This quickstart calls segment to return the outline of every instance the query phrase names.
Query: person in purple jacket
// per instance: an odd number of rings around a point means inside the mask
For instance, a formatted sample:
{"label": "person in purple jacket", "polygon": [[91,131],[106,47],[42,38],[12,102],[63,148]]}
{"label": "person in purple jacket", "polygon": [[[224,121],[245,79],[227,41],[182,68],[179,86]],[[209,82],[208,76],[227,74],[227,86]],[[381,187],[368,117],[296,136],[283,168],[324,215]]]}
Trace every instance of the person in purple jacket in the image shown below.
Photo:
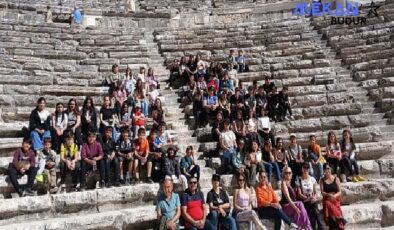
{"label": "person in purple jacket", "polygon": [[[34,195],[34,193],[31,189],[33,186],[35,178],[37,173],[37,169],[35,166],[36,162],[35,158],[35,154],[31,148],[32,142],[30,138],[24,138],[22,143],[22,147],[16,150],[13,157],[13,161],[9,165],[8,170],[9,178],[16,192],[22,197],[27,195],[30,196]],[[17,179],[24,175],[28,175],[28,181],[26,186],[20,186]]]}
{"label": "person in purple jacket", "polygon": [[82,145],[81,152],[81,184],[80,188],[82,191],[85,190],[86,180],[86,173],[89,171],[94,171],[99,170],[100,178],[100,186],[102,189],[105,185],[104,180],[104,171],[105,169],[103,157],[104,157],[104,153],[101,145],[96,139],[96,132],[88,132],[87,142]]}

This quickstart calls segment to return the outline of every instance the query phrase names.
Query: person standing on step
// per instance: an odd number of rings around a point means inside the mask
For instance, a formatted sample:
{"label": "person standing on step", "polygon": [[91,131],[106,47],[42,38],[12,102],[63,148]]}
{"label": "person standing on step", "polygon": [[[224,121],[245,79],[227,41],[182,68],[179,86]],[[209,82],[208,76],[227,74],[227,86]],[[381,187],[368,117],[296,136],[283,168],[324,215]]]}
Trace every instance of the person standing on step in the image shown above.
{"label": "person standing on step", "polygon": [[48,4],[47,9],[47,10],[44,14],[46,24],[47,23],[51,23],[53,22],[52,15],[52,11],[50,6]]}
{"label": "person standing on step", "polygon": [[[100,110],[100,124],[99,131],[101,136],[104,136],[105,134],[105,127],[109,126],[114,127],[116,118],[116,115],[112,107],[111,106],[111,100],[109,96],[104,96],[103,99],[103,104]],[[113,127],[113,140],[116,141],[117,139],[117,133],[115,129]]]}
{"label": "person standing on step", "polygon": [[207,214],[207,209],[204,198],[204,194],[198,190],[198,180],[193,176],[188,179],[188,187],[182,195],[181,200],[181,212],[183,217],[185,221],[185,229],[188,230],[216,230],[217,228],[206,218]]}
{"label": "person standing on step", "polygon": [[166,178],[163,183],[163,194],[159,194],[158,201],[156,207],[157,218],[158,222],[158,226],[156,230],[179,230],[179,220],[181,213],[180,199],[178,194],[173,191],[173,182],[171,178]]}
{"label": "person standing on step", "polygon": [[46,107],[46,101],[44,97],[40,97],[37,101],[37,105],[35,109],[31,112],[29,121],[29,125],[30,137],[32,141],[34,151],[38,151],[43,149],[43,142],[44,138],[49,138],[51,137],[50,130],[50,114],[45,107]]}
{"label": "person standing on step", "polygon": [[342,166],[342,172],[346,169],[348,170],[350,175],[353,182],[365,181],[366,179],[363,177],[359,175],[359,167],[356,158],[356,147],[351,134],[350,130],[344,130],[343,133],[343,138],[341,142],[342,158],[341,162]]}
{"label": "person standing on step", "polygon": [[261,162],[264,166],[266,170],[268,173],[268,180],[271,184],[273,182],[272,177],[272,170],[276,176],[278,188],[280,187],[281,181],[281,174],[279,166],[275,160],[274,154],[271,143],[270,141],[265,141],[261,152],[262,158],[262,162]]}
{"label": "person standing on step", "polygon": [[80,9],[79,9],[76,7],[74,7],[74,9],[71,15],[71,25],[81,25],[83,19],[82,16]]}
{"label": "person standing on step", "polygon": [[222,168],[226,174],[231,174],[233,171],[232,162],[232,158],[235,153],[235,150],[237,145],[236,141],[236,137],[234,133],[230,128],[230,121],[229,119],[225,119],[224,124],[224,128],[219,137],[219,147],[220,145],[219,153],[221,160],[221,164]]}
{"label": "person standing on step", "polygon": [[286,214],[282,209],[275,192],[268,181],[266,172],[260,172],[259,179],[260,183],[256,188],[257,206],[258,214],[261,219],[274,219],[275,230],[280,230],[281,228],[282,220],[291,227],[289,229],[298,229],[298,226],[294,223],[292,221]]}
{"label": "person standing on step", "polygon": [[331,168],[329,164],[325,164],[323,167],[324,171],[324,177],[320,181],[320,188],[323,199],[322,203],[323,205],[323,215],[325,223],[332,229],[344,230],[346,222],[343,215],[340,205],[341,205],[341,186],[339,178],[331,173]]}
{"label": "person standing on step", "polygon": [[68,126],[67,124],[68,120],[68,117],[64,110],[64,106],[63,103],[57,103],[56,106],[55,112],[52,116],[52,132],[51,137],[52,135],[53,148],[57,151],[59,150],[60,146],[60,145],[63,141],[64,136],[64,133]]}
{"label": "person standing on step", "polygon": [[286,160],[288,164],[288,166],[292,169],[293,175],[293,179],[294,181],[295,177],[300,175],[301,173],[301,165],[304,161],[302,151],[302,147],[297,143],[297,139],[295,134],[291,134],[293,135],[290,135],[290,143],[287,149]]}
{"label": "person standing on step", "polygon": [[80,169],[79,154],[78,146],[74,143],[74,138],[73,134],[69,131],[68,130],[65,134],[64,141],[60,148],[60,164],[59,162],[60,170],[60,175],[61,179],[60,184],[60,188],[63,189],[66,187],[65,183],[66,179],[66,175],[70,170],[72,174],[72,183],[74,188],[77,184],[78,180],[78,173]]}
{"label": "person standing on step", "polygon": [[220,188],[220,175],[214,174],[212,177],[212,186],[213,188],[209,191],[207,195],[207,199],[206,203],[209,205],[210,211],[207,217],[214,226],[221,226],[219,227],[232,230],[236,230],[236,223],[234,218],[230,215],[230,211],[231,207],[228,195],[224,189]]}
{"label": "person standing on step", "polygon": [[83,104],[81,118],[82,127],[81,130],[84,137],[85,140],[86,138],[89,130],[96,132],[97,132],[97,113],[93,100],[90,96],[87,96]]}
{"label": "person standing on step", "polygon": [[[14,152],[13,161],[9,164],[8,169],[8,173],[10,181],[13,186],[15,190],[19,195],[20,197],[27,196],[25,195],[31,196],[35,193],[30,189],[32,189],[37,172],[35,154],[31,148],[32,142],[30,138],[24,137],[21,148],[19,148]],[[24,175],[28,175],[28,179],[27,183],[25,187],[23,187],[18,183],[18,178]]]}
{"label": "person standing on step", "polygon": [[[289,99],[288,93],[288,89],[287,87],[283,87],[282,91],[278,93],[279,107],[279,119],[280,121],[287,120],[294,120],[294,118],[292,115],[291,105]],[[289,113],[289,117],[287,116],[287,112]]]}
{"label": "person standing on step", "polygon": [[116,115],[120,116],[118,115],[121,113],[121,109],[122,107],[125,103],[127,99],[127,94],[121,81],[117,81],[114,92],[113,93],[112,97],[116,98],[115,99],[115,104],[114,108]]}
{"label": "person standing on step", "polygon": [[72,131],[76,140],[77,145],[80,146],[83,144],[82,136],[81,131],[81,114],[78,107],[76,99],[73,98],[69,100],[68,107],[66,112],[68,120],[67,123],[67,129]]}
{"label": "person standing on step", "polygon": [[81,185],[81,190],[85,190],[86,180],[86,173],[90,171],[94,171],[99,170],[100,178],[100,188],[103,188],[105,186],[104,177],[105,168],[103,159],[104,155],[101,144],[96,140],[96,132],[88,132],[87,142],[82,145],[81,152]]}

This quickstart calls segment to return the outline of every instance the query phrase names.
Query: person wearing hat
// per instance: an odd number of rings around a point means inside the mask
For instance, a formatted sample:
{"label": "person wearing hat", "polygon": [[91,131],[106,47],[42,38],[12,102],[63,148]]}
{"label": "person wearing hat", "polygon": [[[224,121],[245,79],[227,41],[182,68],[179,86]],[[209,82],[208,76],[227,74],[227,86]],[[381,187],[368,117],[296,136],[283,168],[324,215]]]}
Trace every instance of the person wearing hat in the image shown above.
{"label": "person wearing hat", "polygon": [[211,116],[215,115],[216,112],[219,106],[218,102],[218,98],[215,94],[214,96],[214,88],[211,86],[208,90],[208,92],[206,96],[204,96],[203,101],[203,106],[205,110],[205,115],[208,116],[205,120],[209,120],[208,118]]}
{"label": "person wearing hat", "polygon": [[206,218],[207,214],[207,208],[205,203],[204,194],[198,190],[198,181],[195,176],[191,176],[188,181],[188,187],[182,195],[181,200],[181,212],[183,217],[185,221],[184,225],[186,230],[195,230],[199,229],[210,230],[214,230],[218,229],[211,223],[209,219]]}
{"label": "person wearing hat", "polygon": [[[186,177],[180,173],[180,170],[179,161],[176,157],[176,148],[172,146],[169,146],[167,150],[167,155],[164,160],[164,170],[165,176],[169,176],[170,177],[174,180],[179,180],[180,183],[184,186],[184,184],[186,184],[185,181],[187,181]],[[183,187],[183,189],[186,189],[187,188]]]}
{"label": "person wearing hat", "polygon": [[231,207],[228,195],[224,189],[220,188],[220,175],[214,174],[212,177],[212,189],[208,192],[207,197],[206,203],[209,205],[210,211],[207,218],[209,219],[211,223],[215,226],[221,225],[221,229],[225,227],[231,230],[237,230],[235,219],[230,215],[229,215]]}

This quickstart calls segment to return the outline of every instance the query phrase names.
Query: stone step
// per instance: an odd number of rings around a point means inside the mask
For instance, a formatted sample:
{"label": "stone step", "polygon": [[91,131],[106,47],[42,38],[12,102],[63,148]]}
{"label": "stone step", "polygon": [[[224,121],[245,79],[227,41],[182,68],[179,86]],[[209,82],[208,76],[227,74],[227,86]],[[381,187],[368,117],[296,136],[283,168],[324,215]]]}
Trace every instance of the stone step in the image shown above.
{"label": "stone step", "polygon": [[16,222],[12,222],[8,224],[3,224],[0,229],[11,229],[15,230],[30,229],[60,229],[65,228],[88,229],[151,229],[155,227],[156,214],[154,205],[148,205],[141,207],[136,207],[125,209],[118,209],[115,211],[98,211],[96,210],[82,215],[80,214],[71,215],[66,216],[62,214],[63,217],[59,217],[47,218],[35,221],[23,220]]}
{"label": "stone step", "polygon": [[59,214],[85,213],[90,212],[104,212],[119,209],[127,208],[131,206],[136,207],[145,207],[151,205],[155,199],[159,190],[159,184],[138,184],[140,185],[99,189],[81,192],[63,193],[59,194],[17,198],[0,200],[0,204],[2,212],[0,223],[7,224],[15,223],[15,221],[34,220],[38,217],[44,215],[48,217],[55,217]]}

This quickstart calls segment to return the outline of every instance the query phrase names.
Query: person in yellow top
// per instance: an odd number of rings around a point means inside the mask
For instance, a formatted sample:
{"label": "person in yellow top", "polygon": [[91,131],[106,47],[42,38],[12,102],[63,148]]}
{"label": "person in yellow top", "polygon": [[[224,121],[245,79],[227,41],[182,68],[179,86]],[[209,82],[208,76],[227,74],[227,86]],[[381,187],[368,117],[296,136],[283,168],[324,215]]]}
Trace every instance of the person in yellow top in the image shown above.
{"label": "person in yellow top", "polygon": [[308,154],[308,158],[310,158],[311,165],[312,167],[311,169],[313,177],[318,181],[323,177],[323,166],[326,162],[326,160],[322,154],[321,152],[321,148],[319,144],[317,144],[316,137],[315,135],[310,135],[309,138]]}
{"label": "person in yellow top", "polygon": [[70,171],[72,172],[72,181],[74,187],[76,185],[78,180],[77,175],[78,177],[78,171],[80,167],[78,159],[79,159],[79,152],[78,147],[74,142],[74,138],[72,132],[69,132],[65,134],[64,144],[63,142],[60,149],[60,175],[61,179],[60,186],[61,188],[65,188],[65,181],[67,173]]}
{"label": "person in yellow top", "polygon": [[298,229],[298,226],[286,215],[282,209],[276,194],[272,187],[268,182],[267,175],[265,172],[260,172],[259,177],[259,184],[256,188],[256,194],[258,209],[258,214],[261,219],[274,219],[274,225],[275,230],[281,230],[281,224],[282,220],[291,227],[289,229]]}

